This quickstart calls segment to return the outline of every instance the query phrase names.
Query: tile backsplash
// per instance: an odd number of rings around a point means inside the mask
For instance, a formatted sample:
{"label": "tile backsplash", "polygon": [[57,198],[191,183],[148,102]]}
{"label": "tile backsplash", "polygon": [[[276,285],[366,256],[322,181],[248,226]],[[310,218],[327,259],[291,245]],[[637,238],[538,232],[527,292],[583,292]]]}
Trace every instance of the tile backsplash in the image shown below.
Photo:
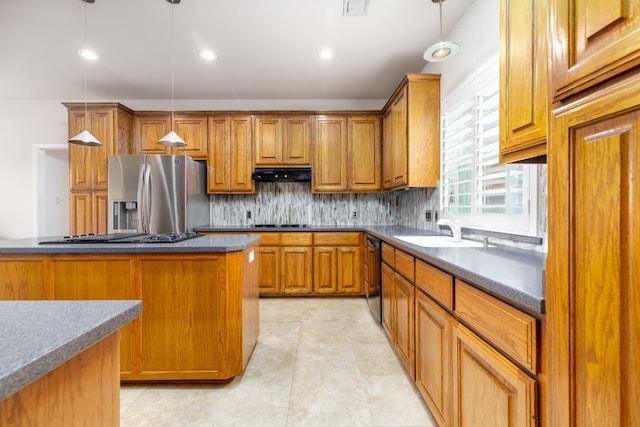
{"label": "tile backsplash", "polygon": [[[312,194],[310,183],[275,183],[257,182],[256,194],[246,195],[210,195],[210,226],[250,225],[265,223],[327,225],[401,225],[426,230],[440,230],[434,221],[427,221],[425,217],[426,211],[439,211],[439,194],[437,188],[416,188],[387,193],[337,194]],[[539,173],[538,216],[538,231],[546,243],[547,210],[546,197],[546,167],[542,166]],[[546,252],[546,245],[538,245],[505,241],[499,243],[531,250]],[[251,218],[247,218],[247,212],[251,212]]]}

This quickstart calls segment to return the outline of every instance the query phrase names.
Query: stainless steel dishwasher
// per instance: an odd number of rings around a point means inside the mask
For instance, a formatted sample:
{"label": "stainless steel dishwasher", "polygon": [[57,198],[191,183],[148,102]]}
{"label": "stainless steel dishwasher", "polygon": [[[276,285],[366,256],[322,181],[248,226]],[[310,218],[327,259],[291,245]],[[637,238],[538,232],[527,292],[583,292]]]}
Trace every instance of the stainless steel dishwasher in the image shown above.
{"label": "stainless steel dishwasher", "polygon": [[381,281],[381,263],[380,240],[371,235],[367,235],[366,262],[366,267],[365,271],[366,279],[365,293],[372,315],[380,324],[382,320]]}

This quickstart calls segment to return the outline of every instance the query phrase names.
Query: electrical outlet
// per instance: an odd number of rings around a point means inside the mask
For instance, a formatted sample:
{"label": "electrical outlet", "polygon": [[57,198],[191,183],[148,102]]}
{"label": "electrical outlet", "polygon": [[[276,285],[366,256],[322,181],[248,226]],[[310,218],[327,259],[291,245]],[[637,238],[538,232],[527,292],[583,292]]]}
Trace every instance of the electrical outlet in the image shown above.
{"label": "electrical outlet", "polygon": [[357,219],[358,216],[357,211],[353,211],[352,216],[353,219]]}
{"label": "electrical outlet", "polygon": [[252,212],[251,210],[247,210],[246,213],[246,219],[251,219],[252,217]]}

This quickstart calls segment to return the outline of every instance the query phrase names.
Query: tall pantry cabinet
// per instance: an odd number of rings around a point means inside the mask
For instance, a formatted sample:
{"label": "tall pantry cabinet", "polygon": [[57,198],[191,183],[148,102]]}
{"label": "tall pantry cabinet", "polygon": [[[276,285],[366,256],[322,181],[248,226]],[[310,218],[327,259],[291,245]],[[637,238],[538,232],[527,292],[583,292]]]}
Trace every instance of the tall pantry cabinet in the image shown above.
{"label": "tall pantry cabinet", "polygon": [[640,426],[640,408],[637,400],[640,393],[640,231],[640,79],[640,1],[615,2],[600,0],[550,0],[553,65],[550,76],[551,92],[554,101],[548,157],[549,187],[549,251],[547,263],[547,301],[549,340],[548,426]]}
{"label": "tall pantry cabinet", "polygon": [[85,119],[85,103],[62,103],[68,109],[69,137],[74,136],[86,128],[104,145],[93,147],[70,144],[69,147],[70,231],[72,235],[94,233],[107,233],[107,216],[108,156],[118,154],[125,154],[129,152],[131,143],[133,116],[133,111],[118,103],[93,103],[87,106]]}

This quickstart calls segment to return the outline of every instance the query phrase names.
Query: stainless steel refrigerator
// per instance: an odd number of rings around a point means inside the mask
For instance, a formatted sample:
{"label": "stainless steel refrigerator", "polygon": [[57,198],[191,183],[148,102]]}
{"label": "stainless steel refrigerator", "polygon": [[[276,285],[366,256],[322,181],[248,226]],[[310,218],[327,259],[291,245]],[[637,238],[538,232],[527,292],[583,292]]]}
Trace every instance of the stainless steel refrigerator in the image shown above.
{"label": "stainless steel refrigerator", "polygon": [[109,218],[108,233],[129,232],[136,232],[156,234],[161,233],[180,233],[192,231],[194,227],[209,224],[209,198],[206,192],[206,168],[204,164],[197,162],[185,155],[114,155],[109,157],[108,168],[108,212]]}

